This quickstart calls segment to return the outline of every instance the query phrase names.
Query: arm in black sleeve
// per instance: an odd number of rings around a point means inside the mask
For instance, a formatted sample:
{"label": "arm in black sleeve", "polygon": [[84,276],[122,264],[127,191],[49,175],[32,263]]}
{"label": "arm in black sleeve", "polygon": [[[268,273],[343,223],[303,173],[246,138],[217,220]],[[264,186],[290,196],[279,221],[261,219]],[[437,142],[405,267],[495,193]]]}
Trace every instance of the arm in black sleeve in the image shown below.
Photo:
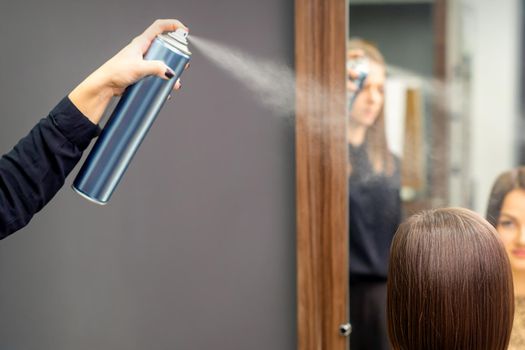
{"label": "arm in black sleeve", "polygon": [[32,217],[36,213],[51,200],[64,183],[65,179],[80,159],[83,151],[87,148],[90,142],[100,131],[99,127],[87,119],[73,104],[70,100],[66,97],[20,141],[11,151],[0,158],[0,240],[26,225]]}

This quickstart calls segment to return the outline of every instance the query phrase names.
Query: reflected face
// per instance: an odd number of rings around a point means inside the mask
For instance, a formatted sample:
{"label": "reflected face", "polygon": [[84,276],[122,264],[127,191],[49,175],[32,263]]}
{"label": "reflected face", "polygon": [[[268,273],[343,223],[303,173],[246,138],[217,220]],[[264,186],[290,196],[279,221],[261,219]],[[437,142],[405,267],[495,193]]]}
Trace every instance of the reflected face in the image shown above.
{"label": "reflected face", "polygon": [[365,81],[364,86],[355,99],[350,112],[350,122],[366,127],[372,126],[375,122],[383,106],[384,100],[384,87],[386,76],[385,67],[373,61],[369,61],[369,73]]}
{"label": "reflected face", "polygon": [[501,236],[508,254],[513,271],[525,271],[525,190],[521,189],[515,189],[507,194],[502,205],[500,216],[497,223],[497,229]]}

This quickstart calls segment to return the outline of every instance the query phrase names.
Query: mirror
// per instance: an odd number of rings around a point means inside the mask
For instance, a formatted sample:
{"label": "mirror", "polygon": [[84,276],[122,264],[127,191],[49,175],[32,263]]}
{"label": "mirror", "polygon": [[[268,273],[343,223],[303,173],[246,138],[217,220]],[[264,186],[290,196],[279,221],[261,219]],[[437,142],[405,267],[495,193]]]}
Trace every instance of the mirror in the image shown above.
{"label": "mirror", "polygon": [[[459,206],[472,209],[484,216],[492,183],[498,174],[519,164],[523,159],[523,138],[519,133],[519,88],[522,83],[520,16],[522,9],[516,0],[495,5],[488,1],[404,0],[350,0],[348,23],[349,40],[347,50],[348,57],[347,72],[349,96],[347,139],[349,154],[349,250],[351,349],[389,349],[386,325],[386,277],[390,242],[401,219],[423,209],[450,206]],[[359,82],[361,72],[368,74],[361,88]]]}

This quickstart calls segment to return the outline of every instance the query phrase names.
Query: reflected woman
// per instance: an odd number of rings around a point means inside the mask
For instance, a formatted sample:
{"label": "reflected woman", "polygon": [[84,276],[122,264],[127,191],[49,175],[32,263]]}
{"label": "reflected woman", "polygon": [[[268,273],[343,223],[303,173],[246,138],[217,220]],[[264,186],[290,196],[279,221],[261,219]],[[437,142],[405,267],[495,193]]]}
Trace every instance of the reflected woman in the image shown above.
{"label": "reflected woman", "polygon": [[487,220],[497,229],[504,244],[510,260],[514,282],[515,302],[515,315],[509,348],[510,350],[525,349],[525,167],[519,167],[501,174],[496,180],[492,189],[487,210]]}
{"label": "reflected woman", "polygon": [[[383,57],[377,48],[362,40],[350,40],[348,44],[348,60],[364,59],[368,61],[369,73],[361,89],[355,96],[349,114],[347,133],[349,152],[349,161],[348,165],[349,181],[350,301],[350,320],[353,330],[350,341],[352,350],[367,349],[389,349],[386,318],[386,292],[387,270],[390,245],[394,234],[401,220],[400,181],[399,161],[389,151],[386,140],[383,108],[384,104],[384,87],[386,76],[386,65]],[[355,81],[357,74],[353,69],[347,69],[349,94],[355,93]]]}

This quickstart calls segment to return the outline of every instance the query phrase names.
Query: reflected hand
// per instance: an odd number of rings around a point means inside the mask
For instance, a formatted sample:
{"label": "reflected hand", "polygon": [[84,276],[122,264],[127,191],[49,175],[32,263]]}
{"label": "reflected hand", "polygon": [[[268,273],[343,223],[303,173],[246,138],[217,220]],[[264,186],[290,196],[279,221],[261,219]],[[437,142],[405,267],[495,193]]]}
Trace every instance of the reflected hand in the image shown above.
{"label": "reflected hand", "polygon": [[[355,80],[359,78],[359,73],[355,70],[351,68],[347,65],[347,91],[354,93],[358,90],[358,86],[354,82]],[[353,50],[348,50],[347,57],[347,61],[354,60],[361,58],[363,58],[365,55],[364,51],[360,49],[351,49]]]}

